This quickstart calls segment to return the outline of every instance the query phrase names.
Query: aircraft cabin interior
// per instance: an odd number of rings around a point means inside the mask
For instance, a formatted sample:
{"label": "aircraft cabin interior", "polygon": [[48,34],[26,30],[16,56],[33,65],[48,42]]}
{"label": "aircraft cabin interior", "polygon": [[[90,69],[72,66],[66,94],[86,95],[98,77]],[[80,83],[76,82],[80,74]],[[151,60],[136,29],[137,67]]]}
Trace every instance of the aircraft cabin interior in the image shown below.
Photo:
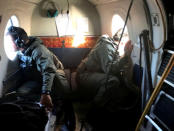
{"label": "aircraft cabin interior", "polygon": [[[17,130],[22,131],[104,131],[174,131],[174,12],[173,5],[171,0],[0,0],[0,130],[5,131]],[[48,91],[46,86],[43,94],[43,86],[49,83],[54,86],[55,80],[50,79],[55,72],[48,69],[48,74],[44,72],[45,67],[54,68],[54,61],[43,65],[46,60],[51,61],[48,54],[55,56],[58,61],[62,63],[63,67],[59,66],[62,70],[63,74],[59,73],[59,78],[67,81],[70,92],[76,92],[74,95],[70,93],[68,97],[68,101],[64,99],[64,93],[60,93],[63,89],[57,86],[60,90],[57,94],[53,91],[53,87]],[[41,40],[42,44],[42,52],[37,56],[31,59],[36,63],[36,69],[42,74],[41,78],[33,73],[35,70],[25,70],[25,65],[21,65],[22,57],[30,46],[22,47],[14,45],[17,43],[25,45],[27,42],[31,44],[36,39]],[[114,72],[108,69],[116,65],[114,60],[118,57],[118,61],[124,59],[130,48],[129,60],[122,64],[125,70],[117,69],[119,73],[113,77]],[[77,81],[77,76],[80,80],[81,75],[77,75],[81,63],[88,64],[94,63],[89,74],[85,76],[83,81]],[[20,27],[27,33],[26,42],[24,42],[20,36],[13,38],[13,34],[9,33],[11,27]],[[101,80],[99,74],[93,75],[98,68],[98,64],[104,63],[107,59],[111,59],[110,67],[106,62],[103,68],[110,71],[102,71],[99,73],[105,73],[105,77]],[[55,110],[50,110],[42,102],[42,95],[51,96]],[[31,74],[30,78],[47,82],[40,85],[29,80],[25,76],[25,74]],[[39,97],[25,93],[33,89],[33,86],[38,88]],[[54,101],[51,94],[60,96],[57,106],[54,106]],[[106,42],[111,42],[116,43],[107,49],[103,45],[102,40]],[[104,103],[94,104],[96,96],[100,98]],[[112,58],[112,54],[105,55],[107,52],[114,53],[116,57]],[[123,100],[126,103],[119,103],[120,97],[124,97]],[[128,82],[123,80],[121,76],[129,78]],[[42,64],[42,59],[38,59],[43,55],[45,61]],[[93,54],[101,47],[100,53]],[[120,81],[113,88],[112,86],[116,81]],[[90,57],[101,58],[95,61]],[[94,87],[90,86],[92,80],[95,84]],[[26,86],[21,81],[25,79]],[[21,91],[26,95],[20,96]],[[130,42],[131,46],[126,46]],[[86,60],[92,60],[87,63]],[[30,64],[25,63],[27,67]],[[87,65],[84,70],[87,71]],[[25,87],[20,90],[21,86]],[[26,59],[30,59],[27,55]],[[18,34],[18,31],[13,32]],[[84,86],[81,86],[84,81]]]}

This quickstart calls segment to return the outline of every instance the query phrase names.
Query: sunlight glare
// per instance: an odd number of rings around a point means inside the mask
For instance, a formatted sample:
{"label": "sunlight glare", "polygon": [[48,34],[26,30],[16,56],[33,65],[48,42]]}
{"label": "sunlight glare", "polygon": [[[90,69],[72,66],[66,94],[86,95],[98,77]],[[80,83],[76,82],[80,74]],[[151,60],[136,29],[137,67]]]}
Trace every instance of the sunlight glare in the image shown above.
{"label": "sunlight glare", "polygon": [[[122,30],[124,26],[124,22],[125,23],[123,19],[117,14],[113,16],[112,21],[112,36],[116,35],[114,34],[117,33],[120,38],[122,31]],[[127,27],[126,27],[124,31],[124,33],[121,41],[119,47],[118,51],[120,56],[124,55],[124,50],[125,44],[129,39],[129,37]]]}
{"label": "sunlight glare", "polygon": [[[19,26],[19,22],[16,16],[15,15],[11,16],[11,17],[8,21],[5,29],[4,36],[4,48],[7,56],[10,60],[14,60],[16,58],[17,54],[17,52],[14,44],[11,37],[8,35],[7,36],[8,28],[12,25],[13,22],[13,25],[18,27]],[[12,20],[12,23],[11,22]]]}
{"label": "sunlight glare", "polygon": [[83,34],[84,33],[77,32],[75,36],[74,37],[73,44],[72,45],[73,47],[77,47],[81,44],[84,44],[85,42],[85,38]]}

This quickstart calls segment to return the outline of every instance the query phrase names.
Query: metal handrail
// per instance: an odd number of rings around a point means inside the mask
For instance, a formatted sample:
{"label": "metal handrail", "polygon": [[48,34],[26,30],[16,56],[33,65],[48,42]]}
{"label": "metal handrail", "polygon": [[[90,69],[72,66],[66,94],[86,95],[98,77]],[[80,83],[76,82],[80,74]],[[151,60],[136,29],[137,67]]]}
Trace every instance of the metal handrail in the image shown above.
{"label": "metal handrail", "polygon": [[141,125],[145,118],[145,116],[148,112],[155,99],[159,93],[161,89],[163,83],[166,78],[170,72],[174,65],[174,53],[171,57],[169,62],[166,68],[163,73],[161,78],[153,92],[144,110],[142,114],[136,127],[135,131],[139,131]]}

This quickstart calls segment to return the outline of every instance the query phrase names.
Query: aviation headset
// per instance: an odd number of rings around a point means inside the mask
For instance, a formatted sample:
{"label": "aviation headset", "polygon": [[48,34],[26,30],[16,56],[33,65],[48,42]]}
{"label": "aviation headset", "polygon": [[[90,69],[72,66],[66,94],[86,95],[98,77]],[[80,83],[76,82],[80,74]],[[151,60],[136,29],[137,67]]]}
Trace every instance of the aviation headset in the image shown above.
{"label": "aviation headset", "polygon": [[28,39],[27,33],[24,31],[25,30],[19,27],[12,26],[8,28],[8,31],[9,33],[12,37],[16,46],[18,47],[16,48],[25,48],[26,47],[26,43]]}

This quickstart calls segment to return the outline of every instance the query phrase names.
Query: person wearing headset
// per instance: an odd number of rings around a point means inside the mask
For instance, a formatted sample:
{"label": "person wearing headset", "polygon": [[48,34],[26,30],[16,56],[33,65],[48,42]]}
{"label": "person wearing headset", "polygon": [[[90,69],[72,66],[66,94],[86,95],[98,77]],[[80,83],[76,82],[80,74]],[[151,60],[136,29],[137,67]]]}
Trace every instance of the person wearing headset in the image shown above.
{"label": "person wearing headset", "polygon": [[[55,55],[51,52],[44,46],[42,41],[39,38],[35,37],[28,37],[28,36],[24,29],[23,29],[19,27],[11,26],[12,27],[8,28],[8,33],[11,37],[14,45],[17,51],[19,51],[19,60],[20,66],[23,71],[22,75],[24,79],[20,81],[25,84],[23,84],[19,87],[16,88],[16,91],[26,97],[30,97],[30,94],[32,97],[32,93],[35,93],[38,99],[39,98],[40,99],[40,103],[45,106],[48,111],[52,111],[55,109],[55,113],[57,117],[57,124],[60,125],[65,124],[65,120],[66,114],[64,114],[64,111],[68,108],[73,110],[70,102],[65,101],[66,96],[70,90],[69,84],[65,76],[64,68],[62,64]],[[72,125],[68,125],[71,126],[71,130],[74,130],[75,127]],[[68,123],[72,124],[71,122]]]}

